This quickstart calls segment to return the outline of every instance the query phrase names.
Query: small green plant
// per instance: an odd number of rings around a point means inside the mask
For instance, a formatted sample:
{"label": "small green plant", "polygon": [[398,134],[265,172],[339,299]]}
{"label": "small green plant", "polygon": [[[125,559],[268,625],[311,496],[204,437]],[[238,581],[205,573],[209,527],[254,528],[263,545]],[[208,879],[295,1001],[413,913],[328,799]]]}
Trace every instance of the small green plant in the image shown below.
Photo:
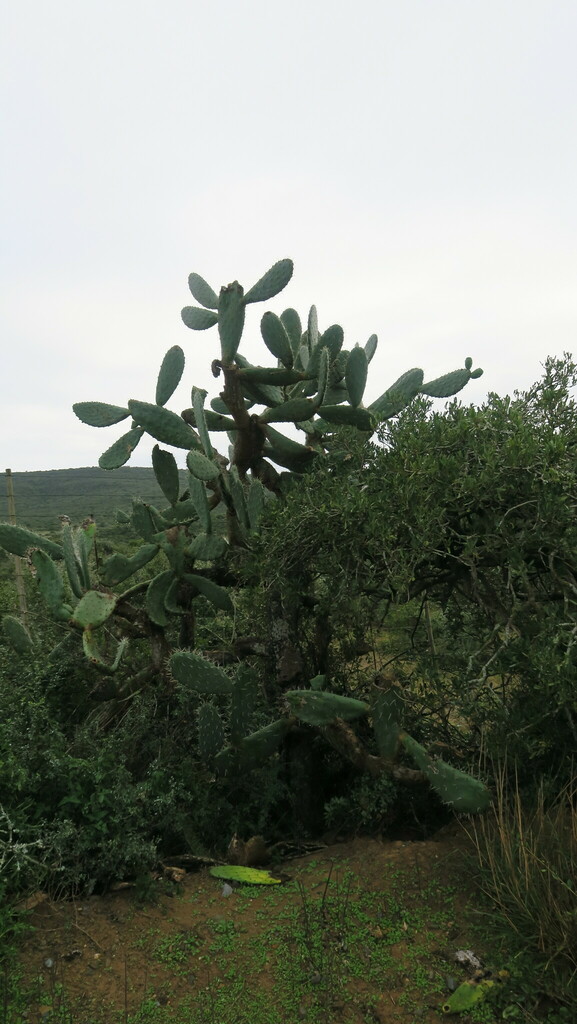
{"label": "small green plant", "polygon": [[186,964],[190,958],[199,948],[201,944],[201,940],[194,929],[187,929],[172,935],[165,936],[156,943],[153,949],[153,957],[160,963],[173,968],[178,968]]}
{"label": "small green plant", "polygon": [[334,796],[325,804],[325,821],[328,828],[348,832],[356,830],[377,833],[385,826],[394,807],[398,796],[398,787],[390,777],[384,774],[372,780],[364,774],[359,777],[346,796]]}

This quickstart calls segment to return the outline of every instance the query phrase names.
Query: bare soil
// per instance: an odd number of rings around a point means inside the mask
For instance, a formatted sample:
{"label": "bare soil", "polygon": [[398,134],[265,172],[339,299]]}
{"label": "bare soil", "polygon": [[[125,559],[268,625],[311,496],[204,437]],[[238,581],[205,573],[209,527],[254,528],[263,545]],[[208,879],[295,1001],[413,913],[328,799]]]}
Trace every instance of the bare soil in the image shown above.
{"label": "bare soil", "polygon": [[28,915],[34,929],[24,941],[20,958],[20,991],[28,993],[22,1020],[79,1022],[160,1021],[271,1024],[329,1021],[333,1024],[397,1024],[411,1022],[434,1024],[444,1018],[440,1009],[452,988],[472,973],[455,962],[455,951],[472,948],[482,961],[497,969],[487,936],[487,919],[478,915],[466,860],[466,839],[458,826],[449,826],[432,839],[420,842],[358,838],[282,862],[272,874],[282,871],[290,877],[281,885],[239,886],[226,896],[222,881],[211,876],[208,867],[184,874],[181,882],[153,881],[145,902],[132,887],[78,901],[56,902],[44,898]]}

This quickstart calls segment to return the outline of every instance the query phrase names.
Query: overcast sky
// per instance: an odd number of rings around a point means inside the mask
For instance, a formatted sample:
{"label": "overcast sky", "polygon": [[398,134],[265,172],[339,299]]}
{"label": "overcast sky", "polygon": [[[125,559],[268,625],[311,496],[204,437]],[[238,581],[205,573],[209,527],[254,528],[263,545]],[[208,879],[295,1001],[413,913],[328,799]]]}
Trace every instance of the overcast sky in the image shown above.
{"label": "overcast sky", "polygon": [[[257,326],[264,310],[295,306],[303,318],[315,302],[321,328],[342,323],[347,347],[379,334],[366,400],[374,399],[405,369],[422,365],[427,379],[461,366],[469,354],[486,372],[462,393],[463,400],[481,402],[489,391],[507,393],[536,381],[545,357],[577,349],[577,5],[574,0],[305,0],[198,3],[193,0],[15,0],[5,5],[0,28],[0,67],[3,151],[0,173],[2,300],[0,441],[2,465],[17,471],[93,465],[127,425],[98,430],[81,424],[70,409],[74,401],[99,400],[123,405],[130,397],[153,402],[157,371],[166,349],[178,343],[186,350],[186,376],[169,406],[177,412],[188,405],[193,383],[216,393],[209,363],[218,353],[216,328],[200,334],[183,327],[179,309],[194,302],[187,288],[188,273],[196,270],[216,288],[237,278],[248,289],[276,259],[293,258],[294,279],[275,301],[251,306],[241,350],[254,362],[269,362]],[[133,463],[147,466],[149,448],[139,447]]]}

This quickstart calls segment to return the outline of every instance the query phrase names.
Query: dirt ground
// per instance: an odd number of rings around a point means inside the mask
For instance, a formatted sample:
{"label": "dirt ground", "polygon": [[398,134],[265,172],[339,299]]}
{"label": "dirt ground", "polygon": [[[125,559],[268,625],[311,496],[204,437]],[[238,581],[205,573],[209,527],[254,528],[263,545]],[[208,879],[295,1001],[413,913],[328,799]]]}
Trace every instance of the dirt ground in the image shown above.
{"label": "dirt ground", "polygon": [[228,892],[222,881],[210,875],[208,866],[182,875],[182,881],[154,880],[145,902],[133,887],[68,903],[42,899],[28,914],[34,930],[24,941],[20,959],[22,977],[18,987],[29,994],[22,1019],[90,1022],[171,1020],[265,1024],[300,1020],[382,1024],[415,1021],[432,1024],[444,1018],[440,1008],[453,988],[472,973],[455,962],[455,951],[472,948],[481,959],[486,955],[469,886],[466,863],[466,840],[460,828],[451,826],[425,842],[357,838],[284,861],[270,871],[286,875],[283,885],[239,886]]}

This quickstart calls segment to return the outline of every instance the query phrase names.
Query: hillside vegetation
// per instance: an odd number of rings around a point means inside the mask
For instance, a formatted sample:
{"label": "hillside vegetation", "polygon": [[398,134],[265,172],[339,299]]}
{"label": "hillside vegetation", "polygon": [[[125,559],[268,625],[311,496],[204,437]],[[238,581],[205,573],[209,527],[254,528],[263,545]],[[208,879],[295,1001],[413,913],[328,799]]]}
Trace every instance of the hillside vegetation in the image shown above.
{"label": "hillside vegetation", "polygon": [[[130,508],[131,500],[138,497],[155,505],[161,504],[164,499],[152,468],[122,467],[112,474],[98,467],[24,472],[13,472],[12,476],[18,524],[40,532],[59,532],[58,516],[67,515],[75,522],[80,522],[89,515],[94,515],[100,527],[114,525],[116,509]],[[0,521],[9,521],[7,492],[3,485],[0,495]]]}

